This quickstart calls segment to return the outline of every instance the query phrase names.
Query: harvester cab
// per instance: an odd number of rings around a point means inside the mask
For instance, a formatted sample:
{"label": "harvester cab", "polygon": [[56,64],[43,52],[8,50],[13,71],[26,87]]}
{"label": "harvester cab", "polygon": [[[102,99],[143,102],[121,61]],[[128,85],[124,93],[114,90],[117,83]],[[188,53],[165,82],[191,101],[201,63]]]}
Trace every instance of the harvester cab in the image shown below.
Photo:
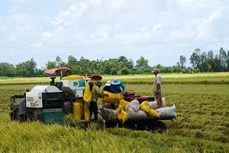
{"label": "harvester cab", "polygon": [[[20,95],[15,95],[11,96],[10,112],[10,116],[12,120],[22,121],[33,120],[37,120],[42,121],[46,123],[55,122],[59,123],[63,123],[64,119],[64,114],[71,113],[73,112],[72,105],[73,107],[73,102],[77,101],[78,99],[82,99],[83,95],[83,91],[85,88],[86,80],[84,76],[76,77],[64,77],[62,70],[63,71],[67,71],[69,74],[71,71],[71,69],[66,67],[59,67],[61,68],[56,68],[45,71],[50,75],[51,82],[50,80],[50,85],[38,85],[33,87],[31,91],[27,90],[24,94]],[[59,81],[55,81],[56,77],[53,73],[60,72],[61,76]]]}
{"label": "harvester cab", "polygon": [[[55,116],[55,119],[51,121],[53,121],[60,122],[61,124],[63,117],[63,113],[62,115],[63,109],[64,99],[63,92],[61,91],[55,86],[38,85],[38,86],[33,87],[31,91],[27,91],[22,95],[17,95],[11,96],[11,109],[10,116],[12,120],[24,121],[29,120],[38,120],[46,122],[48,121],[47,117],[51,114]],[[16,99],[20,99],[19,103]]]}
{"label": "harvester cab", "polygon": [[[66,90],[67,92],[63,92],[63,90],[55,82],[56,76],[52,74],[60,71],[66,71],[71,72],[70,68],[62,67],[61,68],[57,68],[48,70],[45,72],[50,75],[51,81],[50,80],[50,85],[38,85],[33,87],[31,91],[27,90],[24,94],[20,95],[15,95],[11,96],[11,100],[10,109],[11,109],[10,114],[11,119],[14,120],[20,121],[37,120],[45,122],[45,123],[54,122],[62,123],[64,118],[64,108],[63,110],[64,103],[68,100],[72,100],[73,102],[75,96],[71,94],[65,94],[68,93],[72,90]],[[64,74],[61,72],[61,78]]]}

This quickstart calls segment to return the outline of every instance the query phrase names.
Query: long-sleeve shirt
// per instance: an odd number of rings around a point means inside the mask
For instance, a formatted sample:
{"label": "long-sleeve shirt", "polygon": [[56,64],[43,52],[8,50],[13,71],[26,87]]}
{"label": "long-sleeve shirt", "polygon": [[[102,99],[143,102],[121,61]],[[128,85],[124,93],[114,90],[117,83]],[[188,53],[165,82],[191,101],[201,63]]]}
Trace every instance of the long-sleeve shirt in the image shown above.
{"label": "long-sleeve shirt", "polygon": [[120,84],[116,85],[112,85],[111,83],[110,87],[110,91],[113,93],[120,93],[125,91],[125,86],[121,81]]}
{"label": "long-sleeve shirt", "polygon": [[99,97],[103,97],[103,94],[99,87],[96,85],[95,84],[92,88],[92,101],[97,102]]}

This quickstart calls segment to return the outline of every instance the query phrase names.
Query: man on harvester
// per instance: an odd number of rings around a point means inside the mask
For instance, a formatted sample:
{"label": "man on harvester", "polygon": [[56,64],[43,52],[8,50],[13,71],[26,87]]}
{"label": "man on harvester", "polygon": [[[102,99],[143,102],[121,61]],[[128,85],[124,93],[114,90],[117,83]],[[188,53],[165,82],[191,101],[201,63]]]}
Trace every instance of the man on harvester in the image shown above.
{"label": "man on harvester", "polygon": [[110,90],[112,93],[124,93],[125,89],[125,85],[117,79],[114,79],[111,81]]}

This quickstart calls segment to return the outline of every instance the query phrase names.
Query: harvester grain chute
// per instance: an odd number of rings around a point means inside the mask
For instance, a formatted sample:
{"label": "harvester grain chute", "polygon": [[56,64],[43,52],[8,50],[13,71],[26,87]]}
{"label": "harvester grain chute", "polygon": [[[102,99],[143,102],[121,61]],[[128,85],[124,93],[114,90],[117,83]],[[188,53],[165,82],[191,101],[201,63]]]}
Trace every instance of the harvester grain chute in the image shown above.
{"label": "harvester grain chute", "polygon": [[[50,85],[38,85],[32,88],[31,91],[27,90],[24,94],[11,96],[11,100],[10,109],[11,109],[10,116],[12,120],[21,121],[32,121],[37,120],[46,123],[63,123],[68,115],[78,122],[90,123],[90,115],[88,105],[90,101],[90,87],[94,84],[91,82],[95,81],[102,80],[101,76],[93,74],[70,75],[72,69],[65,67],[50,69],[45,72],[50,75]],[[124,94],[116,94],[105,91],[107,96],[102,99],[103,104],[100,110],[101,117],[105,122],[107,127],[112,127],[117,126],[135,129],[151,129],[156,125],[165,125],[159,120],[170,120],[176,117],[176,113],[159,116],[154,116],[156,112],[154,97],[148,96],[136,96],[134,91],[126,90]],[[56,76],[53,74],[60,72],[60,80],[56,81]],[[132,108],[135,107],[133,103],[138,104],[138,110],[132,111]],[[147,106],[147,110],[141,109]],[[100,122],[103,120],[93,121],[94,122]],[[139,117],[138,114],[142,114]]]}

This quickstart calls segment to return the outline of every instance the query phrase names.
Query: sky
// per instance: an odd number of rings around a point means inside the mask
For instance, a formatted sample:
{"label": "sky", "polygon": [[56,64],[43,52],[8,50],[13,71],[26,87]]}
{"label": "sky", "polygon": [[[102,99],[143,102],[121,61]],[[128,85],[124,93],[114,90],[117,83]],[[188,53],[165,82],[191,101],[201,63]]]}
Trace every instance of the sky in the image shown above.
{"label": "sky", "polygon": [[33,58],[39,68],[45,67],[48,61],[54,61],[58,55],[65,63],[70,55],[78,59],[83,56],[84,58],[92,60],[105,60],[111,58],[116,58],[123,56],[136,62],[141,56],[148,60],[151,67],[160,64],[164,66],[171,66],[176,65],[181,54],[187,58],[186,66],[190,66],[189,58],[195,49],[199,48],[203,52],[213,50],[214,54],[219,54],[219,50],[222,46],[227,52],[229,49],[229,0],[0,0],[0,62],[6,62],[15,65]]}

